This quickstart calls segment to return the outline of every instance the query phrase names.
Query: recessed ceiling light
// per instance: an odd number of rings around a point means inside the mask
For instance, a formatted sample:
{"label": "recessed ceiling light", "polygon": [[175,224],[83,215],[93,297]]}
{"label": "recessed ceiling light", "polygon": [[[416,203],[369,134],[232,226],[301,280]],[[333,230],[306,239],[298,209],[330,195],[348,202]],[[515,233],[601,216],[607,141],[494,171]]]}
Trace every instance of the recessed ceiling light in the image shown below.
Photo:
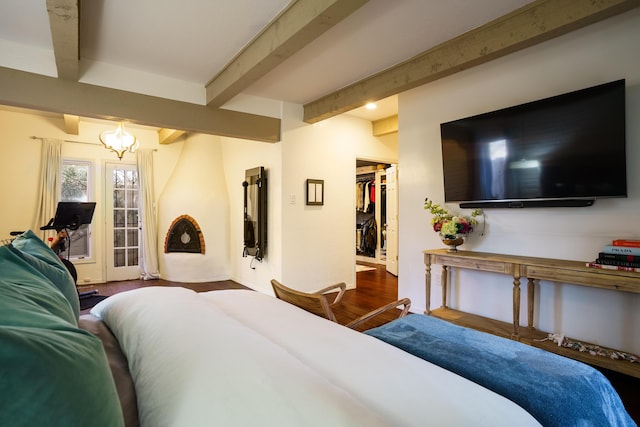
{"label": "recessed ceiling light", "polygon": [[377,108],[377,105],[375,103],[371,102],[366,104],[365,108],[369,110],[372,110]]}

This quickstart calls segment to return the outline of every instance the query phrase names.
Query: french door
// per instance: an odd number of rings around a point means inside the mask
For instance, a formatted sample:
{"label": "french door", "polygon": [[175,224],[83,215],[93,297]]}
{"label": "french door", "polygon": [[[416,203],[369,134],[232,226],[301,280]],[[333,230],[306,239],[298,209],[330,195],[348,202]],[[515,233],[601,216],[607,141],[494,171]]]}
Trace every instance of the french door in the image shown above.
{"label": "french door", "polygon": [[141,227],[138,206],[138,194],[139,182],[136,165],[106,164],[105,173],[105,187],[106,227],[105,231],[106,251],[106,281],[132,280],[140,278],[139,259],[140,255],[139,246]]}
{"label": "french door", "polygon": [[398,170],[396,165],[393,165],[386,169],[386,240],[387,244],[386,263],[386,270],[395,276],[398,276],[398,179]]}

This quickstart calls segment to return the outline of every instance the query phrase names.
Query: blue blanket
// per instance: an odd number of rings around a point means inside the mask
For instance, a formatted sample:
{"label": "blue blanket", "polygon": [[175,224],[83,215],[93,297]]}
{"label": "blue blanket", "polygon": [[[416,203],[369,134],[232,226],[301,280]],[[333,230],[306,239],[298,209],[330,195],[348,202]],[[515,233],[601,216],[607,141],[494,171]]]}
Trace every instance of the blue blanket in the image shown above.
{"label": "blue blanket", "polygon": [[528,411],[544,426],[572,427],[599,426],[636,426],[624,407],[617,393],[606,378],[597,370],[583,363],[514,341],[455,325],[430,316],[414,314],[364,332],[412,354],[456,373],[510,399]]}

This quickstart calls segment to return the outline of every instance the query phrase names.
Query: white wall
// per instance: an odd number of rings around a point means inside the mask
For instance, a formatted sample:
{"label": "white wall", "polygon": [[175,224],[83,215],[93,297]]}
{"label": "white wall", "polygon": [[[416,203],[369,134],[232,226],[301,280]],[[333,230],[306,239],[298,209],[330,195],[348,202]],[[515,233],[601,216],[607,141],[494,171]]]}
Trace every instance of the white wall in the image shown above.
{"label": "white wall", "polygon": [[[102,283],[105,279],[103,242],[104,236],[104,173],[106,163],[135,164],[135,157],[127,153],[120,162],[114,153],[107,150],[100,144],[98,136],[102,131],[114,129],[115,124],[106,122],[85,120],[80,122],[79,135],[66,135],[62,115],[37,116],[20,109],[0,110],[0,157],[3,163],[0,169],[0,198],[2,205],[0,212],[0,235],[3,239],[9,237],[9,231],[32,228],[37,201],[40,164],[40,140],[30,139],[34,136],[88,142],[96,145],[80,144],[67,142],[63,144],[63,157],[91,161],[94,166],[95,178],[91,190],[97,203],[92,224],[93,248],[93,260],[75,262],[79,278],[89,280],[81,283]],[[155,183],[157,194],[161,192],[175,163],[182,145],[180,142],[167,146],[159,146],[156,129],[129,124],[126,128],[135,134],[143,148],[154,148],[158,150],[154,155],[156,175]]]}
{"label": "white wall", "polygon": [[[399,98],[399,163],[401,168],[400,199],[399,295],[410,297],[415,311],[423,311],[425,306],[423,249],[444,247],[429,225],[430,215],[422,208],[425,196],[439,202],[444,201],[439,127],[440,123],[624,78],[627,85],[627,155],[628,199],[599,199],[591,208],[487,209],[487,225],[483,236],[476,230],[462,249],[479,251],[587,261],[594,260],[599,251],[614,238],[640,238],[638,219],[640,208],[640,172],[636,166],[640,163],[640,58],[637,52],[640,39],[640,10],[635,10],[559,38],[401,94]],[[640,354],[640,294],[628,294],[564,284],[542,282],[536,298],[535,326],[543,330],[563,333],[571,337]],[[511,321],[511,299],[512,279],[506,276],[464,271],[453,275],[452,307],[506,321]],[[440,269],[435,267],[432,271],[432,306],[441,300]],[[521,324],[526,324],[526,309],[521,309]],[[456,205],[449,205],[452,210],[460,211]],[[523,291],[522,308],[526,305]]]}
{"label": "white wall", "polygon": [[38,183],[38,173],[40,166],[40,141],[29,139],[31,135],[50,136],[51,132],[57,130],[48,118],[43,117],[36,121],[30,115],[4,111],[0,111],[0,151],[2,159],[2,167],[0,167],[0,199],[2,206],[0,210],[0,235],[3,239],[9,237],[9,232],[13,230],[22,230],[30,228],[35,218],[35,214]]}
{"label": "white wall", "polygon": [[[233,280],[260,291],[271,293],[270,279],[275,278],[302,290],[314,290],[342,280],[352,287],[355,282],[355,158],[397,163],[397,139],[393,137],[376,138],[371,135],[371,122],[347,116],[338,117],[313,125],[302,123],[302,106],[287,104],[282,107],[282,141],[274,144],[226,138],[198,136],[211,139],[211,144],[220,146],[208,157],[222,157],[222,175],[219,180],[225,182],[229,205],[228,247],[230,252],[229,273]],[[0,152],[5,164],[0,170],[0,195],[6,208],[0,212],[0,233],[5,239],[11,230],[29,228],[36,205],[36,193],[40,160],[40,142],[29,139],[30,135],[95,142],[95,146],[69,143],[64,145],[63,156],[94,161],[97,176],[103,177],[106,162],[120,163],[114,154],[99,146],[98,134],[109,127],[101,122],[81,121],[79,136],[65,134],[63,118],[53,115],[45,117],[18,112],[0,110]],[[262,264],[242,257],[242,219],[243,205],[241,184],[246,169],[263,166],[268,170],[268,253]],[[156,200],[160,200],[165,190],[171,186],[170,179],[185,144],[184,138],[170,145],[159,145],[154,129],[129,125],[144,147],[157,149],[154,158]],[[93,191],[98,203],[93,223],[94,249],[95,259],[88,263],[77,264],[79,276],[95,283],[104,282],[104,252],[100,242],[104,240],[103,178],[95,181]],[[325,206],[305,206],[305,182],[307,178],[325,179]],[[167,225],[159,221],[159,252],[162,264],[164,259],[162,251]],[[136,163],[132,155],[126,154],[121,163]],[[205,235],[207,250],[213,250],[214,241]],[[194,186],[187,186],[181,192],[198,193]],[[173,206],[175,215],[182,214],[181,206]],[[185,281],[200,281],[204,279],[189,277]],[[195,219],[203,226],[200,213]],[[167,275],[166,263],[162,268]]]}
{"label": "white wall", "polygon": [[[281,220],[281,193],[280,189],[282,169],[281,160],[281,144],[275,144],[241,140],[230,138],[223,138],[223,163],[230,203],[230,236],[231,278],[235,281],[256,290],[266,293],[272,293],[270,280],[281,276],[282,255]],[[262,165],[266,169],[267,181],[267,250],[266,257],[260,263],[251,257],[242,257],[243,247],[243,223],[244,191],[241,183],[245,180],[245,171]]]}
{"label": "white wall", "polygon": [[[231,253],[232,279],[254,289],[272,294],[270,280],[275,278],[296,289],[311,291],[338,282],[345,282],[352,287],[355,282],[355,158],[364,158],[390,162],[397,162],[397,138],[376,138],[371,135],[371,122],[347,116],[339,117],[312,125],[302,123],[302,106],[285,103],[282,107],[281,143],[272,144],[224,138],[223,148],[225,173],[230,197],[231,215]],[[268,182],[268,239],[267,256],[261,263],[248,258],[242,258],[242,184],[245,170],[263,165],[267,170]],[[305,185],[308,178],[325,180],[325,206],[305,206]]]}
{"label": "white wall", "polygon": [[[356,158],[368,158],[393,163],[397,162],[397,147],[393,138],[380,139],[372,136],[371,122],[344,115],[311,125],[302,122],[302,106],[287,104],[284,109],[282,143],[282,258],[283,262],[281,280],[287,285],[301,290],[312,291],[337,282],[343,282],[352,287],[355,283],[355,166]],[[324,179],[324,206],[306,206],[305,179]]]}
{"label": "white wall", "polygon": [[[223,169],[222,144],[220,137],[200,134],[189,134],[185,139],[176,165],[165,188],[157,198],[159,257],[160,277],[166,280],[181,282],[204,282],[230,279],[229,200],[226,181]],[[163,246],[168,232],[173,222],[182,215],[190,215],[197,223],[204,239],[205,252],[201,254],[174,252],[164,253]]]}

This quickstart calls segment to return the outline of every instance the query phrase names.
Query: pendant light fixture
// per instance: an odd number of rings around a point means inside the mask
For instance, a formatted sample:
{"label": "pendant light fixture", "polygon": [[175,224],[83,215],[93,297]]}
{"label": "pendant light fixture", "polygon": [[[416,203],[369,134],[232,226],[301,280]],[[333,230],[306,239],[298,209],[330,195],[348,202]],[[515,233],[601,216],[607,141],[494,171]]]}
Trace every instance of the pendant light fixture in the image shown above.
{"label": "pendant light fixture", "polygon": [[121,122],[115,130],[109,131],[105,131],[100,134],[99,138],[103,145],[108,149],[115,152],[119,159],[121,160],[126,151],[133,153],[139,148],[139,143],[135,136],[125,130],[123,122]]}

